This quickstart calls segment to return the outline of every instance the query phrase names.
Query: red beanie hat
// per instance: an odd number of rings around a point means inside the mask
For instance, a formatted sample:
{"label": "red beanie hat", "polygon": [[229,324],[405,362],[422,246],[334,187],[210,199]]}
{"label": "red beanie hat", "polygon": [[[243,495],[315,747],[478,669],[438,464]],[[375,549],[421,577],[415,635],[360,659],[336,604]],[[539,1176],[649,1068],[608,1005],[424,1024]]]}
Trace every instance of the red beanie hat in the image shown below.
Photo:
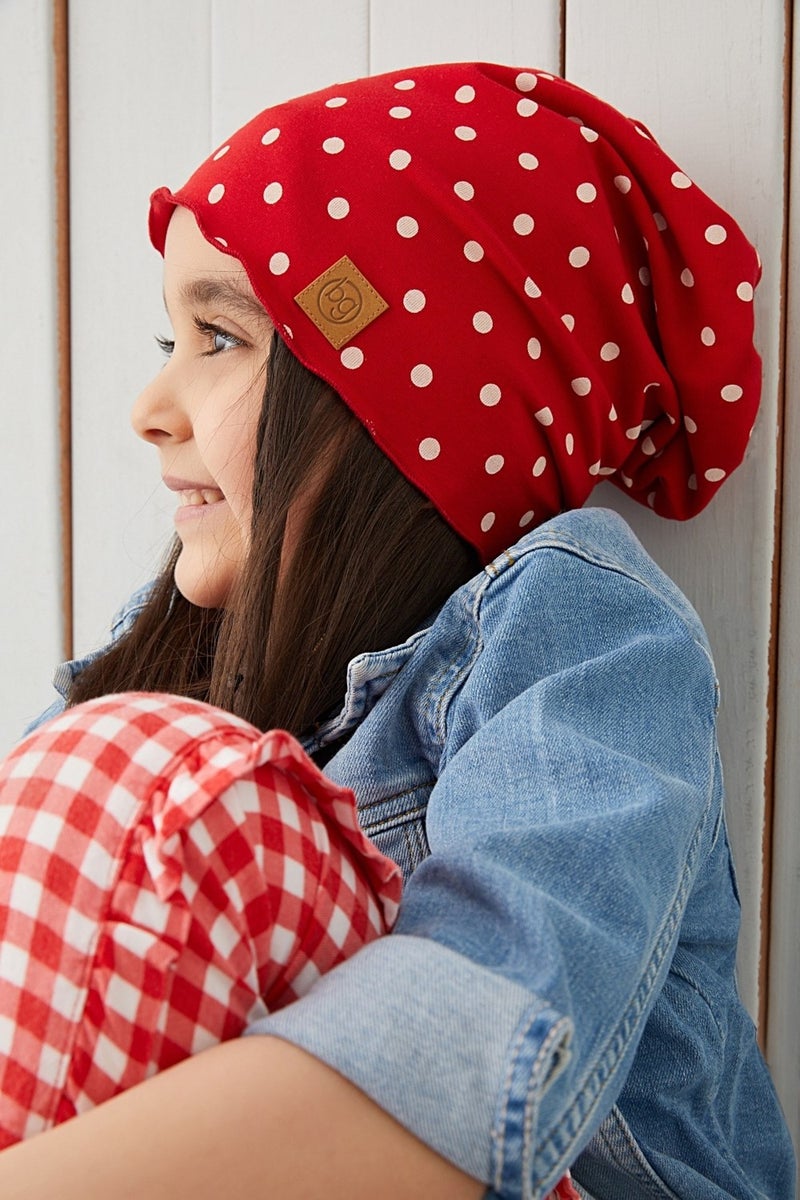
{"label": "red beanie hat", "polygon": [[757,256],[735,223],[668,158],[645,128],[574,85],[542,72],[482,63],[418,67],[334,86],[265,110],[213,154],[179,191],[157,190],[151,200],[150,233],[161,253],[174,206],[189,208],[207,240],[240,260],[260,301],[297,358],[332,385],[401,472],[429,497],[449,523],[488,560],[530,526],[584,502],[596,482],[605,477],[664,517],[687,518],[701,510],[744,455],[760,396],[760,360],[753,347],[753,289],[761,274]]}

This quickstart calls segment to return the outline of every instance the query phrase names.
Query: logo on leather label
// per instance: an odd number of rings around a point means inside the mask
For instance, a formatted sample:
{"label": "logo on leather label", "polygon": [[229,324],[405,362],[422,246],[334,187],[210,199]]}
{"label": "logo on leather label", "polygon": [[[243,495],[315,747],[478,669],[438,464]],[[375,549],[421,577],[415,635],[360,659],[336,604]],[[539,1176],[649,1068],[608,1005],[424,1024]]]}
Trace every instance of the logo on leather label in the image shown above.
{"label": "logo on leather label", "polygon": [[370,324],[388,308],[388,305],[346,254],[296,295],[295,300],[333,346],[338,350]]}

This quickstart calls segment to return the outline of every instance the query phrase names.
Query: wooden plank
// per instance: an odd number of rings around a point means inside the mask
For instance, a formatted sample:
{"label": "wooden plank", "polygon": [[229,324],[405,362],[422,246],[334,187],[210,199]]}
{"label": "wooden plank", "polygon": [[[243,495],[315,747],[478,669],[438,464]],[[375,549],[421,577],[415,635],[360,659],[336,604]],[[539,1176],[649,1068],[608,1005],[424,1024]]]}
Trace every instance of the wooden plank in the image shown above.
{"label": "wooden plank", "polygon": [[494,0],[490,3],[480,0],[409,0],[399,4],[391,0],[372,0],[370,8],[370,66],[374,73],[425,63],[453,61],[492,61],[525,64],[557,72],[560,66],[560,0]]}
{"label": "wooden plank", "polygon": [[3,435],[0,439],[0,555],[4,564],[0,603],[0,627],[4,632],[0,661],[0,750],[5,750],[48,699],[48,682],[62,645],[58,414],[54,154],[53,30],[50,0],[8,0],[0,6],[0,133],[4,166],[4,185],[0,191],[0,227],[3,231],[0,323],[12,340],[3,371]]}
{"label": "wooden plank", "polygon": [[164,183],[178,185],[207,152],[210,144],[210,0],[143,0],[135,5],[109,5],[100,0],[71,0],[70,13],[72,184],[73,468],[75,615],[75,647],[81,653],[105,640],[111,615],[135,586],[152,576],[154,564],[171,536],[172,506],[159,481],[153,450],[135,439],[126,417],[139,390],[162,363],[152,336],[169,330],[161,301],[161,260],[148,243],[146,227],[148,195],[154,187]]}
{"label": "wooden plank", "polygon": [[215,145],[266,106],[344,80],[366,74],[369,69],[368,52],[369,0],[341,0],[335,5],[318,4],[318,0],[294,0],[290,5],[273,3],[253,4],[252,0],[212,0],[212,116],[213,138]]}
{"label": "wooden plank", "polygon": [[800,984],[800,807],[797,796],[800,777],[800,652],[800,444],[800,242],[800,36],[794,36],[791,103],[793,116],[790,155],[790,211],[787,283],[787,315],[783,428],[783,477],[781,531],[781,568],[779,597],[778,686],[776,722],[776,758],[770,964],[767,1050],[775,1081],[796,1145],[800,1148],[800,1022],[797,1015]]}
{"label": "wooden plank", "polygon": [[688,527],[667,525],[606,487],[601,498],[628,516],[652,553],[690,596],[706,623],[718,666],[723,696],[720,737],[726,770],[729,824],[743,900],[743,933],[739,963],[742,992],[754,1016],[758,1013],[758,996],[765,776],[768,750],[768,710],[779,356],[783,139],[783,44],[785,32],[783,5],[736,0],[675,0],[671,4],[644,5],[635,0],[566,0],[566,71],[569,77],[645,122],[687,173],[733,213],[759,247],[764,265],[764,280],[757,296],[757,320],[765,370],[762,408],[746,462],[712,506]]}

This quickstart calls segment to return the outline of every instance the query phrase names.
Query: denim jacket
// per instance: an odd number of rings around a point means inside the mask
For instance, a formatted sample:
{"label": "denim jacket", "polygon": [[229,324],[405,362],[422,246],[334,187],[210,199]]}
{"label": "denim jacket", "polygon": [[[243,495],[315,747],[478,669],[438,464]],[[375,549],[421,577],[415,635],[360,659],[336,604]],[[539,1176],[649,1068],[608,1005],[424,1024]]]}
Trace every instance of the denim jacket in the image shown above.
{"label": "denim jacket", "polygon": [[[718,688],[705,634],[694,611],[615,514],[590,508],[565,514],[531,532],[450,598],[432,625],[397,647],[356,657],[348,668],[346,704],[308,749],[347,737],[325,770],[356,793],[364,830],[402,869],[407,883],[397,929],[318,981],[306,997],[254,1024],[248,1032],[286,1038],[337,1069],[431,1147],[487,1185],[489,1198],[537,1200],[571,1165],[574,1178],[591,1200],[756,1200],[792,1200],[795,1162],[780,1108],[734,980],[739,904],[723,813],[723,794],[715,731]],[[136,602],[123,614],[117,633],[136,617]],[[62,669],[62,687],[81,666],[77,662]]]}

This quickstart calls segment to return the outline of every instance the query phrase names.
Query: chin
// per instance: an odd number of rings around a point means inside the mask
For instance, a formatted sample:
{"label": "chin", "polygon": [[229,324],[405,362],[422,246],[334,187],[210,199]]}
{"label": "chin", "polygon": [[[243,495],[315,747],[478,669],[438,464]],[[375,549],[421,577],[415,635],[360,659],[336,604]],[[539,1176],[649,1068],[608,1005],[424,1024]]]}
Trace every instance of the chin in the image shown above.
{"label": "chin", "polygon": [[183,554],[178,560],[174,576],[177,589],[185,599],[196,607],[210,609],[224,607],[230,594],[234,579],[230,572],[216,572],[205,567],[201,570],[192,569],[190,564],[183,564]]}

